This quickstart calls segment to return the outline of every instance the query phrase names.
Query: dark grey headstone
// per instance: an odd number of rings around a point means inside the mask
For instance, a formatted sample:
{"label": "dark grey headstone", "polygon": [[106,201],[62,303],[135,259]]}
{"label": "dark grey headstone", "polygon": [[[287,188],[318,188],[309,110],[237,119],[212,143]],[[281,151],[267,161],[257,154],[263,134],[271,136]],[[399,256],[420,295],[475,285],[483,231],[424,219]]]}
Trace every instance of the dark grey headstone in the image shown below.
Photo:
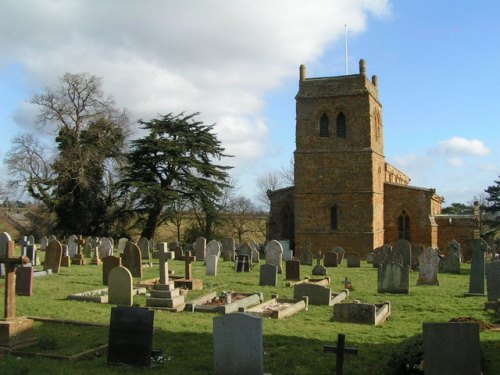
{"label": "dark grey headstone", "polygon": [[487,286],[487,296],[488,301],[497,301],[500,297],[500,261],[490,262],[486,263],[485,270],[486,274]]}
{"label": "dark grey headstone", "polygon": [[485,252],[487,251],[488,247],[487,243],[482,239],[472,239],[471,242],[472,251],[472,255],[470,277],[469,294],[476,295],[484,295],[485,267]]}
{"label": "dark grey headstone", "polygon": [[312,265],[313,263],[313,256],[312,252],[308,249],[304,249],[300,257],[300,263],[303,265]]}
{"label": "dark grey headstone", "polygon": [[108,364],[127,364],[137,366],[150,366],[151,358],[153,331],[154,311],[145,308],[120,306],[111,308],[111,313],[109,333]]}
{"label": "dark grey headstone", "polygon": [[300,280],[300,262],[297,260],[290,260],[285,262],[285,270],[286,280]]}
{"label": "dark grey headstone", "polygon": [[361,258],[359,253],[349,253],[345,256],[347,263],[347,267],[350,268],[359,268],[360,266],[360,260]]}
{"label": "dark grey headstone", "polygon": [[394,293],[409,294],[409,265],[403,266],[402,263],[402,257],[398,254],[390,251],[383,262],[378,266],[378,293]]}
{"label": "dark grey headstone", "polygon": [[334,251],[327,251],[324,258],[324,266],[327,267],[337,267],[339,263],[338,260],[338,253]]}
{"label": "dark grey headstone", "polygon": [[461,322],[454,322],[450,323],[423,323],[424,363],[424,374],[455,375],[481,375],[481,369],[479,327],[479,323]]}
{"label": "dark grey headstone", "polygon": [[214,373],[217,375],[258,375],[263,374],[264,355],[263,344],[263,329],[262,318],[243,313],[233,313],[213,318],[213,341],[214,363]]}
{"label": "dark grey headstone", "polygon": [[16,276],[16,280],[15,284],[16,295],[32,296],[33,291],[34,269],[33,267],[17,267],[15,272]]}
{"label": "dark grey headstone", "polygon": [[235,258],[235,268],[236,272],[249,272],[250,268],[250,257],[247,255],[237,255]]}
{"label": "dark grey headstone", "polygon": [[276,287],[278,284],[277,278],[278,272],[278,267],[274,265],[269,264],[265,264],[260,266],[259,285],[262,286],[272,286]]}

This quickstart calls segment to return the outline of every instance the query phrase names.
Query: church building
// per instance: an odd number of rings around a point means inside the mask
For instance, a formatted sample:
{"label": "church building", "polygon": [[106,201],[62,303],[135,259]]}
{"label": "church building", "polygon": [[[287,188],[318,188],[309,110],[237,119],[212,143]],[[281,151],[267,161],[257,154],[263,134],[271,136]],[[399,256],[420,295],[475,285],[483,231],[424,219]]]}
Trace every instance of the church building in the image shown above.
{"label": "church building", "polygon": [[300,66],[299,92],[296,96],[296,149],[294,153],[294,186],[274,191],[268,193],[271,203],[270,213],[267,225],[267,240],[289,240],[297,257],[305,247],[310,247],[313,253],[329,251],[340,245],[348,252],[357,252],[365,256],[374,249],[385,244],[393,244],[399,239],[407,239],[414,245],[432,246],[444,251],[451,240],[455,240],[462,244],[462,253],[468,254],[468,240],[478,235],[479,223],[479,208],[469,215],[441,215],[441,206],[444,200],[434,189],[410,186],[410,177],[385,161],[382,112],[377,76],[367,79],[365,61],[361,60],[359,64],[359,74],[318,78],[307,78],[305,65]]}

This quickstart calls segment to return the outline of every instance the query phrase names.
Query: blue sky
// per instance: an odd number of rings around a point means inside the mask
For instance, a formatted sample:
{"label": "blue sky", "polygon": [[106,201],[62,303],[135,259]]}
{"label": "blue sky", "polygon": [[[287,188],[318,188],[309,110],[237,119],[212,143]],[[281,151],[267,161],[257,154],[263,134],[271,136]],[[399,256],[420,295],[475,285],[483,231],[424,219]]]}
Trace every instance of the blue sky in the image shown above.
{"label": "blue sky", "polygon": [[[358,73],[358,59],[366,58],[368,75],[378,74],[380,99],[382,103],[386,160],[409,175],[412,185],[432,188],[445,197],[445,205],[454,202],[466,203],[478,196],[500,175],[499,96],[495,90],[499,85],[500,23],[496,19],[500,11],[500,3],[493,1],[460,1],[312,0],[308,2],[268,0],[246,1],[214,0],[132,2],[108,0],[97,3],[83,1],[0,1],[0,124],[2,131],[0,142],[0,161],[4,158],[13,136],[24,131],[35,131],[50,144],[50,135],[35,126],[36,109],[25,102],[42,87],[53,86],[65,72],[87,72],[102,77],[106,93],[113,95],[118,105],[129,110],[133,125],[138,118],[149,119],[160,113],[201,111],[200,120],[215,124],[219,137],[230,154],[240,194],[253,199],[256,193],[255,182],[259,176],[288,165],[295,148],[295,97],[298,86],[299,64],[307,64],[308,77],[344,75],[344,24],[348,25],[349,73]],[[9,171],[2,167],[1,184],[8,179]]]}

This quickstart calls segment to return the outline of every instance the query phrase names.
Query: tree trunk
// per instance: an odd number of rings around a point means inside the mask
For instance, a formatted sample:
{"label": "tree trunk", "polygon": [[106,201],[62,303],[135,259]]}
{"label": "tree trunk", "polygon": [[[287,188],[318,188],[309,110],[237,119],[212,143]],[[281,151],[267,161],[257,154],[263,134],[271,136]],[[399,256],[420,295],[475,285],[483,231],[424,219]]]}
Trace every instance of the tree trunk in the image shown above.
{"label": "tree trunk", "polygon": [[148,216],[148,217],[145,225],[142,231],[141,236],[146,238],[149,239],[154,239],[155,234],[158,224],[159,219],[161,212],[161,206],[158,205],[150,210],[149,209]]}

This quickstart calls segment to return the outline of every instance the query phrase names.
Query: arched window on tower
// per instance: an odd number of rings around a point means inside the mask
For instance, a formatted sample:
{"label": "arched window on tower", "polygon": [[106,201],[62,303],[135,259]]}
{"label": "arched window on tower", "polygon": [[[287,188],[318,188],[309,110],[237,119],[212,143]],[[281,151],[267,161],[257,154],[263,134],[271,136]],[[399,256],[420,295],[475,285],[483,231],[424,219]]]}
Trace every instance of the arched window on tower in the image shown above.
{"label": "arched window on tower", "polygon": [[410,219],[407,212],[403,210],[398,219],[399,237],[399,239],[405,239],[409,241],[410,241]]}
{"label": "arched window on tower", "polygon": [[345,116],[341,111],[337,117],[336,123],[337,129],[337,138],[346,138],[346,120]]}
{"label": "arched window on tower", "polygon": [[335,205],[330,208],[330,229],[333,230],[337,230],[338,228],[338,207]]}
{"label": "arched window on tower", "polygon": [[323,114],[320,119],[319,128],[319,133],[320,137],[328,137],[329,135],[329,119],[326,113],[323,113]]}

